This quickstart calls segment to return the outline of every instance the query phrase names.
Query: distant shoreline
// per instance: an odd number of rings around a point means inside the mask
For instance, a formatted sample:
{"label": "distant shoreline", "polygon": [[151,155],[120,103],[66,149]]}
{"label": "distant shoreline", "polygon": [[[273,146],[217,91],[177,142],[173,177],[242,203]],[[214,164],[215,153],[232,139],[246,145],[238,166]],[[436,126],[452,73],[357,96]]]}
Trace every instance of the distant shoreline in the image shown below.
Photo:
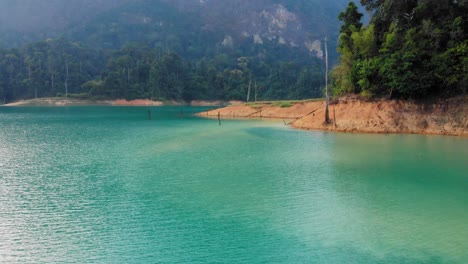
{"label": "distant shoreline", "polygon": [[220,118],[253,119],[282,119],[284,123],[298,129],[356,133],[399,134],[412,134],[445,135],[468,137],[468,97],[461,97],[438,101],[431,104],[418,104],[407,101],[385,100],[364,100],[360,98],[344,97],[337,100],[332,101],[329,110],[332,121],[329,125],[324,124],[325,106],[324,100],[310,100],[294,102],[283,101],[275,102],[268,102],[246,103],[238,101],[206,101],[198,100],[189,102],[171,101],[154,101],[146,99],[128,100],[123,99],[113,100],[89,100],[72,98],[68,99],[60,98],[41,98],[18,101],[0,106],[8,107],[35,106],[177,106],[185,105],[194,106],[213,106],[218,108],[197,114],[199,117],[217,118],[219,113]]}
{"label": "distant shoreline", "polygon": [[214,101],[194,100],[190,102],[176,101],[155,101],[147,99],[125,100],[126,99],[106,100],[98,100],[80,99],[72,98],[66,99],[61,97],[59,98],[43,98],[22,100],[6,104],[0,106],[8,107],[19,106],[167,106],[174,105],[179,106],[179,105],[202,106],[216,106],[221,107],[226,105],[240,103],[235,101]]}
{"label": "distant shoreline", "polygon": [[218,113],[221,118],[247,118],[251,119],[260,118],[283,119],[284,123],[300,129],[354,133],[405,134],[446,135],[468,137],[468,99],[464,97],[443,100],[430,104],[418,104],[407,101],[385,100],[365,100],[358,98],[344,97],[332,102],[329,109],[331,124],[324,124],[325,108],[325,101],[303,101],[291,103],[286,102],[282,103],[254,103],[233,105],[196,114],[201,117],[218,118]]}

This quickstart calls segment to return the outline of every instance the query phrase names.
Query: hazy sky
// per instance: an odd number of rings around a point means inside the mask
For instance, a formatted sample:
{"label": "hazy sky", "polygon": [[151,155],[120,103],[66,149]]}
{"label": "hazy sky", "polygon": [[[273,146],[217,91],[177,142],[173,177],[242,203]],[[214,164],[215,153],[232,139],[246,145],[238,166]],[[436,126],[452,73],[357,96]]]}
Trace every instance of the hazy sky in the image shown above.
{"label": "hazy sky", "polygon": [[0,0],[0,25],[1,29],[6,30],[14,29],[19,31],[28,32],[40,30],[55,29],[59,29],[67,27],[71,23],[77,23],[81,19],[86,19],[99,12],[114,7],[125,0]]}

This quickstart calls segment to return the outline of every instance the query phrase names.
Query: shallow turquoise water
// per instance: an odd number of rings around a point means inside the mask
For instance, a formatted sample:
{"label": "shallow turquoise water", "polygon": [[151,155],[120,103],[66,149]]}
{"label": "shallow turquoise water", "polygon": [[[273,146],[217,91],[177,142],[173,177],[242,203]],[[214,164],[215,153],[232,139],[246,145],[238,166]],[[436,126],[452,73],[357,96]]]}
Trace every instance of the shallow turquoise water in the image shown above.
{"label": "shallow turquoise water", "polygon": [[241,263],[468,263],[468,140],[463,138],[407,135],[351,135],[291,130],[278,122],[252,121],[223,121],[221,128],[215,120],[198,119],[188,114],[201,108],[183,108],[184,119],[180,107],[153,108],[153,121],[147,120],[147,108],[113,107],[73,107],[25,108],[0,108],[0,263]]}

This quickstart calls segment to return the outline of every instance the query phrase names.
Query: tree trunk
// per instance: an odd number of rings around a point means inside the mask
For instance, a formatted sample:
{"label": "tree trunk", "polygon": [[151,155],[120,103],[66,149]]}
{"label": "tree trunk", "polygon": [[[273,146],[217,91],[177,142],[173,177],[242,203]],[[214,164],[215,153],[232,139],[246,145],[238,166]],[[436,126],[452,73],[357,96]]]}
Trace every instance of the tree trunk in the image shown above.
{"label": "tree trunk", "polygon": [[329,102],[328,83],[328,53],[327,38],[325,38],[325,58],[326,72],[325,76],[326,92],[326,102],[325,119],[325,123],[328,124],[330,123],[329,112]]}
{"label": "tree trunk", "polygon": [[127,85],[129,85],[130,80],[130,76],[129,67],[127,67]]}
{"label": "tree trunk", "polygon": [[65,86],[65,90],[66,100],[68,97],[68,83],[69,73],[68,60],[65,60],[66,72]]}
{"label": "tree trunk", "polygon": [[51,75],[51,89],[53,92],[54,83],[54,79],[53,68],[49,59],[48,64],[48,70]]}
{"label": "tree trunk", "polygon": [[254,90],[255,90],[254,93],[255,91],[254,99],[256,103],[257,101],[257,94],[258,96],[257,91],[257,84],[255,79]]}
{"label": "tree trunk", "polygon": [[251,86],[252,80],[252,76],[250,73],[249,86],[248,84],[247,99],[247,103],[250,99]]}

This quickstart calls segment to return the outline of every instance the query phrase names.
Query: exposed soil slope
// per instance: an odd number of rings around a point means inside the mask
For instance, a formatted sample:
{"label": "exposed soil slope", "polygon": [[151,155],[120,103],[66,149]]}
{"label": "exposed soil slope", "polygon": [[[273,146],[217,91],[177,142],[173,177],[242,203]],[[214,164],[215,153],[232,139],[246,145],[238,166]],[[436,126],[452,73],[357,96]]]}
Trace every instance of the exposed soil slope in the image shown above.
{"label": "exposed soil slope", "polygon": [[324,124],[325,106],[325,101],[298,102],[289,107],[275,106],[271,104],[235,105],[202,113],[198,116],[217,118],[218,114],[224,118],[272,118],[283,119],[295,128],[346,132],[379,133],[405,133],[468,136],[468,109],[467,98],[458,98],[431,103],[421,104],[405,101],[382,100],[368,101],[357,98],[345,97],[331,103],[329,110],[332,123],[328,125]]}

